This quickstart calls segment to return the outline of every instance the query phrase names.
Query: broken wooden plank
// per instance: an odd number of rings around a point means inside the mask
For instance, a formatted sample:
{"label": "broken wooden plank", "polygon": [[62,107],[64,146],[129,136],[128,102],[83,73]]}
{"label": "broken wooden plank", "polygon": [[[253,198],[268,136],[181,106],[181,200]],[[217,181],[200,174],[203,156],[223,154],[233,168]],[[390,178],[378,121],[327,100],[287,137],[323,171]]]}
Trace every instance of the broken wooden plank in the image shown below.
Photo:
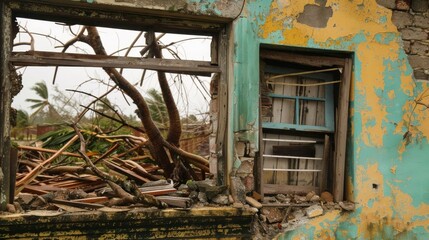
{"label": "broken wooden plank", "polygon": [[191,205],[191,199],[187,197],[183,197],[167,196],[158,196],[157,199],[166,203],[171,206],[185,208],[189,208]]}
{"label": "broken wooden plank", "polygon": [[342,77],[342,82],[340,86],[340,90],[338,104],[338,122],[336,131],[335,146],[335,156],[334,160],[335,164],[333,183],[334,181],[334,197],[335,201],[342,201],[344,197],[345,168],[345,163],[347,138],[347,134],[349,114],[348,112],[349,108],[349,98],[351,81],[352,69],[352,60],[347,58],[343,60],[345,65],[344,70]]}
{"label": "broken wooden plank", "polygon": [[53,203],[60,204],[61,204],[74,207],[86,209],[97,209],[105,207],[104,205],[92,203],[76,202],[64,200],[54,199],[50,201]]}
{"label": "broken wooden plank", "polygon": [[17,182],[16,187],[16,193],[18,193],[22,190],[23,186],[29,183],[33,180],[41,173],[46,170],[46,166],[48,165],[59,156],[60,156],[62,152],[63,152],[79,138],[76,134],[73,138],[68,141],[65,145],[49,158],[40,164],[19,181]]}
{"label": "broken wooden plank", "polygon": [[42,190],[37,186],[35,186],[25,185],[22,190],[23,191],[21,192],[34,194],[41,195],[49,193],[49,191]]}
{"label": "broken wooden plank", "polygon": [[204,61],[165,59],[145,59],[133,57],[126,57],[108,56],[68,53],[61,53],[37,51],[31,51],[27,52],[14,52],[9,59],[9,62],[16,66],[57,66],[80,67],[100,67],[123,68],[144,69],[174,73],[207,76],[211,76],[212,73],[219,73],[221,69],[217,66],[213,66],[210,62]]}
{"label": "broken wooden plank", "polygon": [[92,197],[88,198],[78,199],[71,200],[72,202],[89,203],[103,203],[108,201],[109,199],[110,198],[103,196],[99,196],[101,197]]}
{"label": "broken wooden plank", "polygon": [[105,161],[106,166],[115,171],[119,172],[119,173],[124,175],[131,179],[132,179],[138,182],[139,183],[143,183],[150,182],[150,180],[139,175],[132,171],[121,167],[116,164],[109,161]]}

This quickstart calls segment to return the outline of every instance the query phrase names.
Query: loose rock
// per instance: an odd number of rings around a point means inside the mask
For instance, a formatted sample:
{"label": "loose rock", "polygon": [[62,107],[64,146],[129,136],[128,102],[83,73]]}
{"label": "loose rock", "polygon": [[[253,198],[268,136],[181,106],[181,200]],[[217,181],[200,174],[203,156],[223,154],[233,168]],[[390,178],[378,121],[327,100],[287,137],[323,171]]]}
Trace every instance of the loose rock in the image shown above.
{"label": "loose rock", "polygon": [[355,204],[351,202],[345,201],[347,202],[339,202],[339,206],[343,209],[347,211],[354,211],[355,209]]}
{"label": "loose rock", "polygon": [[283,215],[279,208],[275,208],[269,207],[271,208],[262,208],[262,212],[267,218],[268,223],[272,223],[281,222],[283,219]]}
{"label": "loose rock", "polygon": [[329,203],[329,202],[333,202],[334,198],[332,194],[330,192],[324,191],[326,192],[322,192],[320,197],[321,197],[322,200]]}
{"label": "loose rock", "polygon": [[227,195],[223,195],[222,194],[218,195],[212,199],[213,202],[221,205],[225,205],[229,204],[228,196]]}
{"label": "loose rock", "polygon": [[316,217],[321,215],[323,214],[323,210],[321,206],[319,205],[313,205],[305,209],[306,215],[310,218]]}

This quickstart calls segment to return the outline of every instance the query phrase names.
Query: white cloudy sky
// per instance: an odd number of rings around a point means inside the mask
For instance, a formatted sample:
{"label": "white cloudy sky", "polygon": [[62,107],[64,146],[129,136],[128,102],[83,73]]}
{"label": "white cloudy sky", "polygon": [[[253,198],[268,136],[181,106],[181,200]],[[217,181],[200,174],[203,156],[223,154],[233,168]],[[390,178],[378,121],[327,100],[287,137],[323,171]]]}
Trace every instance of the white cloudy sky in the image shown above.
{"label": "white cloudy sky", "polygon": [[[97,95],[101,95],[109,89],[106,85],[87,80],[94,78],[102,79],[103,82],[112,84],[105,73],[99,68],[60,67],[56,79],[55,86],[62,91],[69,89],[76,89]],[[182,83],[176,75],[170,75],[170,84],[182,115],[193,114],[208,111],[208,94],[201,94],[202,87],[187,76],[182,74]],[[43,34],[52,36],[64,43],[73,37],[69,28],[57,23],[35,20],[19,19],[19,24],[33,34],[36,51],[61,51],[61,43],[37,34]],[[170,47],[179,54],[182,59],[201,60],[210,61],[210,38],[206,37],[171,34],[168,34],[161,38],[162,43],[180,42]],[[23,75],[23,83],[24,87],[14,99],[12,107],[25,110],[31,114],[30,104],[25,101],[25,99],[38,97],[30,88],[38,81],[45,81],[49,88],[50,93],[54,92],[52,83],[54,72],[54,67],[26,67],[19,70]],[[98,28],[106,50],[110,54],[129,46],[140,32],[125,30]],[[136,108],[130,100],[130,106],[120,92],[109,94],[108,99],[117,105],[126,114],[133,113]],[[148,70],[144,80],[143,86],[139,88],[143,94],[150,88],[159,89],[155,72]],[[132,83],[140,82],[143,70],[125,69],[124,76]],[[93,53],[86,45],[80,43],[66,51],[72,53],[87,51]],[[80,94],[74,94],[74,99],[84,104],[93,100]],[[29,42],[29,35],[23,32],[15,39],[15,43],[22,42]],[[30,45],[16,46],[13,51],[30,51]],[[210,78],[200,77],[204,86],[208,91]],[[129,55],[137,57],[142,47],[136,47]],[[136,46],[144,45],[143,35],[136,44]],[[164,58],[174,58],[165,51],[164,50]],[[75,32],[79,31],[79,26],[74,26],[70,28]],[[125,50],[114,55],[124,55]],[[192,40],[180,41],[188,38],[197,38]]]}

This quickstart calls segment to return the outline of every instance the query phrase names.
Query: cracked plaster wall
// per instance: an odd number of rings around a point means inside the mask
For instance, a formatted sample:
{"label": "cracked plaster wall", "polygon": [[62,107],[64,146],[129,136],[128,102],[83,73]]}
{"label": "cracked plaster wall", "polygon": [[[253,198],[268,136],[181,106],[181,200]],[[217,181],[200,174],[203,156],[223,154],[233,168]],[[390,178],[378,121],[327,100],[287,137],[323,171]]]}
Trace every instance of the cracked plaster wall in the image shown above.
{"label": "cracked plaster wall", "polygon": [[[242,14],[233,24],[234,40],[234,86],[231,105],[232,113],[230,121],[237,146],[247,141],[252,147],[252,151],[257,151],[258,127],[258,106],[259,90],[258,79],[259,44],[272,44],[319,49],[346,51],[354,53],[354,64],[349,118],[350,122],[347,151],[347,159],[348,169],[346,174],[347,198],[357,203],[357,210],[351,213],[330,212],[293,231],[279,236],[280,239],[325,239],[329,238],[350,239],[422,239],[429,238],[429,182],[427,178],[427,170],[429,166],[429,110],[422,105],[416,105],[414,100],[421,98],[424,104],[429,104],[429,97],[422,98],[429,94],[428,81],[415,81],[400,33],[392,22],[392,11],[370,0],[352,1],[347,0],[309,1],[272,0],[268,1],[248,0]],[[332,9],[332,14],[323,25],[300,19],[308,6],[317,6]],[[236,158],[231,173],[235,173],[248,158]]]}

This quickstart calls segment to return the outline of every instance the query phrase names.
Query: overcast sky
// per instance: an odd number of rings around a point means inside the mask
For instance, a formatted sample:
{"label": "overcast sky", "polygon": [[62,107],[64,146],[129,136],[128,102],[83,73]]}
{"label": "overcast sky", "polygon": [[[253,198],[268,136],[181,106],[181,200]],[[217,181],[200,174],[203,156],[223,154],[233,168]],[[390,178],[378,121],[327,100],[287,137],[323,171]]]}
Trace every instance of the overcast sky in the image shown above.
{"label": "overcast sky", "polygon": [[[100,79],[105,83],[112,83],[101,68],[60,67],[56,79],[55,85],[59,90],[74,89],[89,92],[95,95],[100,95],[107,91],[109,87],[94,80],[88,81],[93,78]],[[200,83],[196,84],[186,75],[182,75],[182,83],[176,74],[169,76],[171,88],[182,115],[199,113],[208,111],[208,102],[210,98],[208,94],[202,95]],[[61,51],[61,44],[55,40],[37,34],[49,35],[64,43],[73,37],[68,27],[56,23],[36,20],[18,19],[20,24],[33,34],[36,51]],[[170,47],[183,59],[210,61],[210,47],[211,39],[207,37],[172,34],[168,34],[161,38],[162,43],[180,42]],[[26,67],[19,70],[22,74],[24,87],[14,99],[12,104],[14,108],[26,110],[31,115],[30,104],[25,99],[38,97],[30,88],[37,82],[45,81],[49,88],[50,94],[54,93],[54,87],[52,83],[54,72],[54,67]],[[98,28],[104,45],[109,55],[129,46],[140,32],[134,31],[103,28]],[[132,114],[136,108],[129,100],[130,106],[120,92],[109,94],[108,99],[117,105],[126,114]],[[150,88],[159,89],[155,72],[148,71],[143,82],[143,86],[138,88],[144,94]],[[124,76],[132,83],[140,82],[143,70],[128,69],[124,71]],[[68,53],[81,53],[85,51],[93,55],[92,50],[84,44],[80,43],[73,47],[69,48]],[[140,57],[139,52],[144,44],[143,35],[136,44],[136,48],[128,56]],[[22,42],[29,42],[29,34],[23,32],[15,39],[15,43]],[[89,102],[93,99],[74,93],[74,99],[84,104]],[[16,46],[13,51],[30,51],[30,45]],[[210,78],[199,77],[206,89],[209,89]],[[173,58],[167,51],[163,50],[164,58]],[[80,26],[72,26],[73,32],[78,32]],[[118,56],[124,56],[125,50],[114,54]],[[197,38],[189,41],[180,41],[188,38]]]}

